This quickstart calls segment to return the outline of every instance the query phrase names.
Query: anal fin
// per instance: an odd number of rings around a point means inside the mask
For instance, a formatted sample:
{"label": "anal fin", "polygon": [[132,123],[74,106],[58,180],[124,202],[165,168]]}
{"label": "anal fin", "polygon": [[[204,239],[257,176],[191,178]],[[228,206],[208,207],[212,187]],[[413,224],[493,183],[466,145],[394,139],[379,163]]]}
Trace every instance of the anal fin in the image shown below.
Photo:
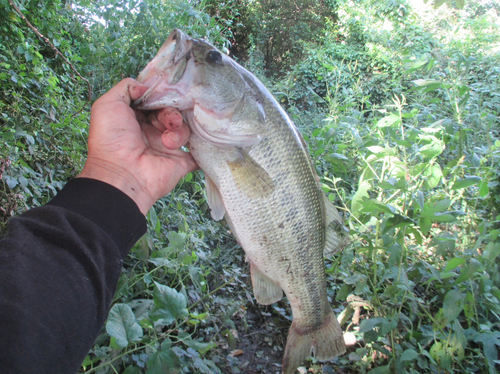
{"label": "anal fin", "polygon": [[205,174],[207,192],[206,190],[208,204],[211,210],[211,215],[214,220],[217,221],[221,220],[224,216],[225,212],[225,207],[223,203],[222,197],[217,187],[211,179]]}
{"label": "anal fin", "polygon": [[280,286],[275,282],[261,272],[254,264],[250,262],[251,270],[251,275],[254,293],[256,299],[259,304],[264,305],[269,305],[281,300],[283,296],[283,292]]}

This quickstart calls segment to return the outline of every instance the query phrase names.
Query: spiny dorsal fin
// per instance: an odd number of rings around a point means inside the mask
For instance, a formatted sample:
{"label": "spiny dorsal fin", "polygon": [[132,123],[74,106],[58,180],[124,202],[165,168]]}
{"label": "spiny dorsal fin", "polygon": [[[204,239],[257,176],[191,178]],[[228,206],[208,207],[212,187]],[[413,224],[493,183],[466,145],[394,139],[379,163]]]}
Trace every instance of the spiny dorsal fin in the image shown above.
{"label": "spiny dorsal fin", "polygon": [[325,195],[323,195],[325,210],[325,216],[326,228],[325,239],[324,256],[329,257],[341,251],[346,246],[348,239],[348,229],[343,226],[343,220],[338,211]]}

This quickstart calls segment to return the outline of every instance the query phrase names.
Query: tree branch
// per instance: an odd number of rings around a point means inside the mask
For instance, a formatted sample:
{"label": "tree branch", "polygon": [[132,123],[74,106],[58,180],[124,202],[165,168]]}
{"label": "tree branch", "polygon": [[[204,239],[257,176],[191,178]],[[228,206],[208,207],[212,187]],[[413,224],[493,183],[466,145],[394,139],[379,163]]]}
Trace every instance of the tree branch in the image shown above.
{"label": "tree branch", "polygon": [[83,111],[87,104],[90,104],[91,100],[91,87],[90,83],[86,78],[82,77],[80,73],[77,70],[65,57],[50,41],[49,39],[39,32],[41,31],[34,27],[22,13],[20,9],[14,4],[13,0],[9,0],[9,2],[19,15],[34,32],[46,43],[55,51],[56,55],[59,55],[70,67],[78,77],[87,83],[88,87],[88,100],[80,110],[72,115],[71,118],[72,118],[78,114]]}

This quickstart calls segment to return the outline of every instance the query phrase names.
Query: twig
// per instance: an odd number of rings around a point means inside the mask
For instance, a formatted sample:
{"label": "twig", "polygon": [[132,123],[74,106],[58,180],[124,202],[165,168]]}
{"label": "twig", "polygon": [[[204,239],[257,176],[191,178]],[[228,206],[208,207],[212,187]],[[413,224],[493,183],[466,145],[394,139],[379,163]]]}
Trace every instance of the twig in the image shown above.
{"label": "twig", "polygon": [[78,114],[83,111],[87,104],[90,104],[91,100],[91,86],[89,81],[85,78],[81,76],[81,75],[76,69],[65,57],[50,41],[49,39],[39,32],[41,31],[34,27],[22,13],[20,9],[14,4],[13,0],[9,0],[9,2],[19,15],[26,23],[45,43],[49,44],[51,48],[55,51],[56,55],[59,55],[70,67],[75,73],[81,79],[87,83],[88,87],[88,100],[80,110],[72,115],[71,119]]}

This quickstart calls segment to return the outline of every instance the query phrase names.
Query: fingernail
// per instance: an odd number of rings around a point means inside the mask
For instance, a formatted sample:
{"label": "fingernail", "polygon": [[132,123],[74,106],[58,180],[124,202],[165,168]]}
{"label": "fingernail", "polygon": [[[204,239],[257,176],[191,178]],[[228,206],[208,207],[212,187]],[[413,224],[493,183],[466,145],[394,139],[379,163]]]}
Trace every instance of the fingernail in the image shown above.
{"label": "fingernail", "polygon": [[172,140],[176,143],[178,143],[180,139],[180,135],[178,133],[172,132],[170,133],[168,133],[168,134]]}

